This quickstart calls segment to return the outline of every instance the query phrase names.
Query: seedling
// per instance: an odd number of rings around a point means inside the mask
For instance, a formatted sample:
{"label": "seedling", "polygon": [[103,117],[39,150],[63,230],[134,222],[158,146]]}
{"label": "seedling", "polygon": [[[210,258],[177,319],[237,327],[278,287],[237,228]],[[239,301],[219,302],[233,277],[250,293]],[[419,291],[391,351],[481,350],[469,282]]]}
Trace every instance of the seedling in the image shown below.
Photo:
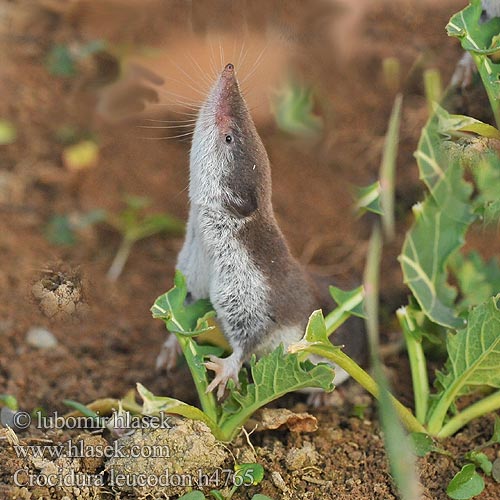
{"label": "seedling", "polygon": [[[495,481],[500,482],[500,477],[496,477],[494,471],[494,467],[497,462],[500,464],[499,458],[493,464],[481,450],[494,444],[500,443],[500,418],[496,416],[493,434],[490,440],[485,443],[466,453],[463,458],[467,462],[457,474],[453,478],[450,482],[446,490],[449,497],[458,500],[471,498],[481,493],[484,488],[484,481],[478,471],[482,471],[484,475],[491,476]],[[413,433],[411,435],[415,451],[418,456],[422,457],[431,452],[439,453],[454,458],[452,454],[436,445],[435,441],[429,436],[425,434]]]}
{"label": "seedling", "polygon": [[[262,480],[264,476],[264,469],[260,464],[254,463],[246,463],[244,464],[236,464],[234,468],[235,473],[232,477],[232,486],[227,493],[217,490],[211,490],[210,495],[216,500],[231,500],[235,492],[242,486],[254,486],[259,484]],[[200,491],[193,491],[180,497],[179,500],[206,500],[207,497]],[[272,500],[268,496],[257,494],[252,496],[252,500]]]}
{"label": "seedling", "polygon": [[10,409],[11,410],[16,411],[20,408],[19,407],[17,400],[14,395],[6,394],[0,394],[0,405],[4,406]]}
{"label": "seedling", "polygon": [[80,232],[93,225],[105,220],[106,216],[106,212],[101,209],[96,209],[85,213],[63,214],[56,214],[51,218],[45,228],[44,233],[47,240],[51,243],[62,246],[71,246],[76,244],[78,240]]}
{"label": "seedling", "polygon": [[309,137],[317,135],[322,129],[323,125],[322,118],[314,113],[314,95],[312,89],[304,86],[294,81],[290,81],[276,94],[273,105],[275,119],[279,128],[287,133],[298,136]]}
{"label": "seedling", "polygon": [[110,281],[116,281],[120,275],[128,258],[132,248],[135,243],[140,240],[154,235],[159,233],[176,234],[182,234],[184,227],[183,223],[171,215],[159,213],[155,214],[143,214],[144,209],[150,205],[150,201],[148,198],[135,196],[125,196],[126,207],[120,214],[108,214],[106,222],[121,234],[122,238],[120,246],[108,271],[107,276]]}
{"label": "seedling", "polygon": [[95,53],[102,51],[105,47],[105,43],[100,40],[94,40],[84,44],[75,44],[71,45],[65,44],[58,44],[53,47],[49,53],[46,60],[46,67],[51,74],[61,77],[72,77],[78,75],[78,63]]}

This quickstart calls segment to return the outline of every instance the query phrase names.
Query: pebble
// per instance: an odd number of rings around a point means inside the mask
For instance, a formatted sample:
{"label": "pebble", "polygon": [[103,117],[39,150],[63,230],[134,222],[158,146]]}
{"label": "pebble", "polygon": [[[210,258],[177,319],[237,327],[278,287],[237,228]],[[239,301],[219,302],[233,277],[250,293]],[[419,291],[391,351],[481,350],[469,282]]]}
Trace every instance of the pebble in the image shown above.
{"label": "pebble", "polygon": [[39,327],[33,327],[29,329],[26,335],[26,342],[33,347],[40,349],[51,349],[57,346],[58,342],[55,336],[49,331],[43,328]]}

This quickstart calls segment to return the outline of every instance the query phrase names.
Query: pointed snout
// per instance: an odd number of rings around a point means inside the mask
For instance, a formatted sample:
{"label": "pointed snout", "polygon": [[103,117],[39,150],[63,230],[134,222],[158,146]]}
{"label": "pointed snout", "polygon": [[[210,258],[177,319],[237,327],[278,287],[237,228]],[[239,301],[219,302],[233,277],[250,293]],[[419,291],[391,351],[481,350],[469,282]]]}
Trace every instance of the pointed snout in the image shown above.
{"label": "pointed snout", "polygon": [[231,63],[230,63],[226,65],[222,73],[222,78],[227,80],[234,79],[235,79],[235,69],[233,64]]}

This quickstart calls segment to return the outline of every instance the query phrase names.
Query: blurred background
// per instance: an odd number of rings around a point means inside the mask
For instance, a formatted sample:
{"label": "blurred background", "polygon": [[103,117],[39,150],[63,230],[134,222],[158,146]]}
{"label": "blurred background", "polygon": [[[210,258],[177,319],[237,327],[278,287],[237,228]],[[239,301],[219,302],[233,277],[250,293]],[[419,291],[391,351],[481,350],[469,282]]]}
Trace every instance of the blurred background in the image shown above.
{"label": "blurred background", "polygon": [[273,200],[277,218],[297,259],[330,282],[340,285],[359,285],[370,224],[353,215],[352,185],[367,185],[377,178],[384,136],[396,93],[401,92],[404,98],[396,190],[398,237],[387,249],[383,265],[383,313],[388,319],[405,298],[397,257],[409,218],[409,208],[423,196],[412,154],[428,114],[423,78],[425,70],[436,69],[445,87],[461,54],[457,41],[447,38],[444,27],[452,14],[467,4],[463,1],[374,1],[320,0],[304,1],[66,0],[2,0],[0,10],[0,392],[15,394],[23,407],[60,408],[64,397],[86,402],[104,396],[121,396],[139,380],[156,394],[168,394],[189,401],[193,391],[184,385],[185,375],[159,376],[154,372],[155,358],[165,337],[164,325],[151,319],[149,308],[156,297],[170,287],[188,208],[187,194],[190,135],[196,111],[223,65],[232,61],[271,161],[273,173]]}

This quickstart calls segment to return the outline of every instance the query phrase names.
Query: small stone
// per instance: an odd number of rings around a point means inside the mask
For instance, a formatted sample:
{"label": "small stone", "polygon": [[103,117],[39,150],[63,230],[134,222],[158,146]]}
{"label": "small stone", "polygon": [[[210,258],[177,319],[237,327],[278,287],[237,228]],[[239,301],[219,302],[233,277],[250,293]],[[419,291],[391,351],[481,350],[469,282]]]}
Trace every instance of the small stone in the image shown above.
{"label": "small stone", "polygon": [[305,443],[302,448],[293,448],[287,453],[286,460],[287,467],[291,470],[294,471],[302,469],[305,467],[312,466],[318,463],[319,459],[319,454],[311,443]]}
{"label": "small stone", "polygon": [[50,349],[55,348],[58,344],[56,337],[49,331],[43,328],[37,327],[33,327],[27,332],[26,337],[26,342],[33,347],[40,349]]}

